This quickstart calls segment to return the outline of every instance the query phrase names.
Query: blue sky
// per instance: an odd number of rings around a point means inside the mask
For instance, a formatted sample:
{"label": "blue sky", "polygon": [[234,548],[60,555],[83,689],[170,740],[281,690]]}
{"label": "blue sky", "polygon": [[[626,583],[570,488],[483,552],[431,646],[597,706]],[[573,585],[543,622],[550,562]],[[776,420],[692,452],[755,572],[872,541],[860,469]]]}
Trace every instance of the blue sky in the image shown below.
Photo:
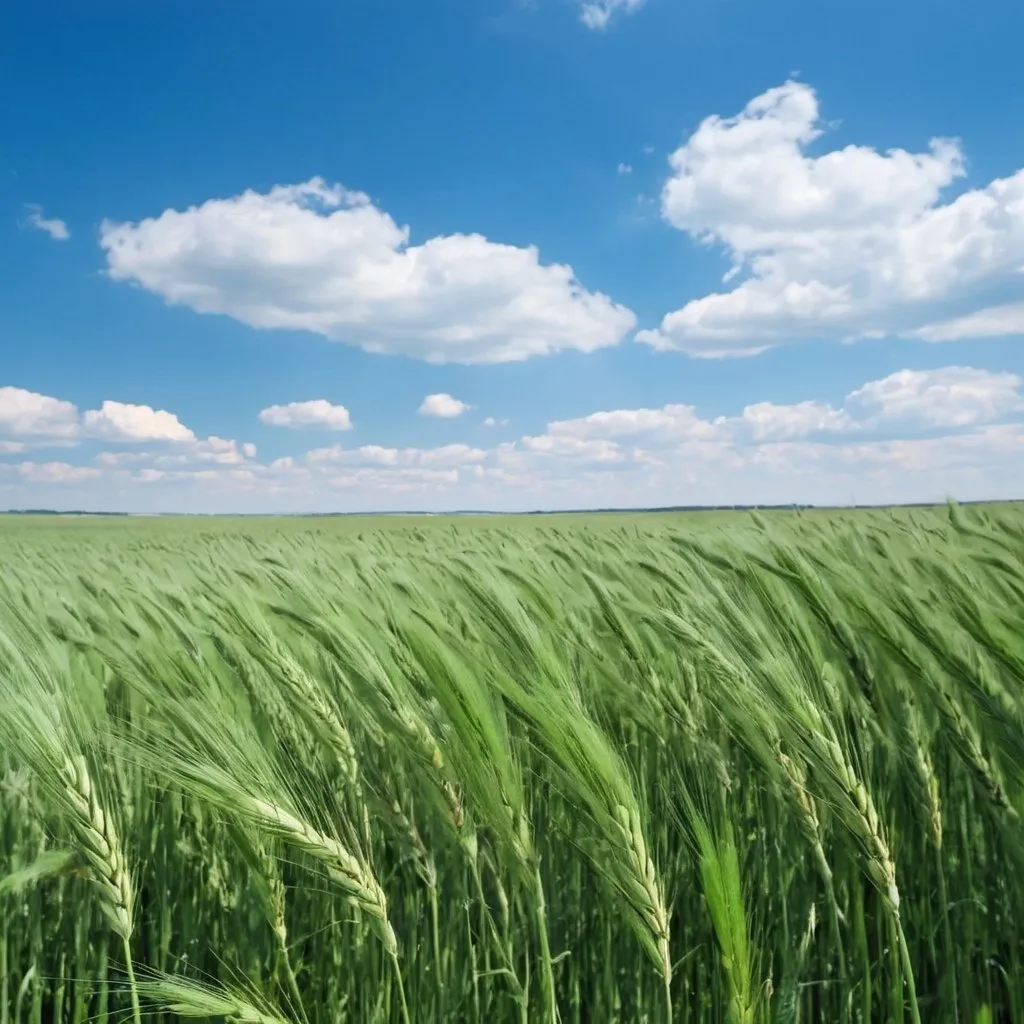
{"label": "blue sky", "polygon": [[753,3],[746,0],[531,0],[224,3],[39,2],[0,14],[0,255],[0,506],[203,512],[617,506],[676,503],[906,501],[1024,496],[1024,77],[1019,58],[1024,12],[1017,3]]}

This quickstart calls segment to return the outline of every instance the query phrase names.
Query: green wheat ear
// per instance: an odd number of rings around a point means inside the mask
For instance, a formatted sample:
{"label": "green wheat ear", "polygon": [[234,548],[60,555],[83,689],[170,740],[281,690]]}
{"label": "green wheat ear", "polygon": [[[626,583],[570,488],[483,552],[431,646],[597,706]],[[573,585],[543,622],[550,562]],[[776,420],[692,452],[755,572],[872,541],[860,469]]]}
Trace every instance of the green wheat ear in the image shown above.
{"label": "green wheat ear", "polygon": [[141,996],[162,1010],[186,1018],[221,1018],[233,1024],[294,1024],[281,1014],[267,1005],[256,1005],[250,996],[231,990],[171,976],[165,976],[154,980],[140,982],[138,988]]}
{"label": "green wheat ear", "polygon": [[111,819],[103,810],[92,783],[85,758],[78,754],[67,759],[62,766],[61,776],[64,783],[66,803],[73,813],[69,817],[69,821],[93,870],[91,877],[101,893],[101,906],[113,930],[125,941],[130,941],[133,929],[133,902],[132,887],[119,840]]}

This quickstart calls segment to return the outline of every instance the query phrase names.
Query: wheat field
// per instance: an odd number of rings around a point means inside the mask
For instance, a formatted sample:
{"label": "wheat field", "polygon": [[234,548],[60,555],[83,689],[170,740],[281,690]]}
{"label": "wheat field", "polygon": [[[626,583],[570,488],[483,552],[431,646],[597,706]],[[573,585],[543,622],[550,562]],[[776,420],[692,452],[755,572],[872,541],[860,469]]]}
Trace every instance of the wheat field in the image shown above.
{"label": "wheat field", "polygon": [[473,519],[0,519],[0,1024],[200,1019],[299,1024],[393,1022],[946,1022],[1024,1021],[1024,835],[1024,508],[951,506],[939,509]]}

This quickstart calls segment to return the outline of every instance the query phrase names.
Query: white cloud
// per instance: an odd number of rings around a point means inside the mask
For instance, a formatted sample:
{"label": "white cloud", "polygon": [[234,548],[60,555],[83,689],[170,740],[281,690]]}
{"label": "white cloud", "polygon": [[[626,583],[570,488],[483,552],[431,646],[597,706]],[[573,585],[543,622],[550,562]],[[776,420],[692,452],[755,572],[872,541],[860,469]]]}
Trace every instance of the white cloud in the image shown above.
{"label": "white cloud", "polygon": [[87,411],[82,415],[73,403],[16,387],[0,387],[0,433],[42,440],[72,442],[83,437],[121,441],[157,441],[186,442],[195,441],[195,435],[179,421],[174,414],[142,405],[134,405],[108,400],[103,402],[100,409]]}
{"label": "white cloud", "polygon": [[260,421],[269,426],[292,428],[317,427],[333,430],[350,430],[352,425],[348,409],[341,405],[335,405],[323,399],[301,402],[294,402],[283,405],[274,405],[264,409],[259,414]]}
{"label": "white cloud", "polygon": [[617,173],[621,176],[630,175],[633,170],[632,166],[624,162],[620,162],[617,167]]}
{"label": "white cloud", "polygon": [[993,292],[1020,290],[1024,268],[1024,169],[941,203],[942,192],[965,175],[964,158],[957,140],[933,139],[926,153],[895,149],[884,152],[853,144],[809,157],[806,151],[824,132],[815,91],[792,80],[753,99],[736,118],[708,117],[670,158],[672,173],[662,191],[662,213],[667,221],[702,242],[723,245],[733,264],[724,282],[739,281],[734,288],[694,299],[664,318],[658,330],[639,332],[637,339],[660,349],[676,349],[699,355],[750,354],[771,346],[807,340],[903,335],[933,340],[1014,333],[1024,330],[1024,309],[1018,304],[988,308]]}
{"label": "white cloud", "polygon": [[108,400],[103,402],[99,410],[89,410],[84,413],[82,421],[83,432],[90,437],[116,441],[139,442],[161,441],[174,442],[190,442],[196,440],[194,433],[180,422],[175,414],[162,410],[155,410],[149,406],[128,404]]}
{"label": "white cloud", "polygon": [[367,445],[352,449],[346,449],[339,445],[312,450],[306,454],[304,460],[307,465],[335,464],[404,467],[416,466],[431,467],[456,467],[481,462],[487,454],[484,450],[463,444],[451,444],[432,449],[412,448],[403,449],[371,445]]}
{"label": "white cloud", "polygon": [[950,367],[932,371],[902,370],[878,381],[871,382],[851,393],[847,404],[861,407],[876,420],[915,420],[929,427],[962,427],[992,422],[1007,414],[1024,409],[1024,401],[1021,394],[1022,379],[1013,373],[997,373],[966,367]]}
{"label": "white cloud", "polygon": [[101,474],[100,470],[92,467],[79,466],[59,461],[54,461],[39,463],[31,461],[25,461],[16,464],[16,471],[21,478],[32,483],[58,484],[75,483],[99,478]]}
{"label": "white cloud", "polygon": [[518,361],[567,349],[589,352],[619,343],[635,325],[634,314],[605,296],[582,289],[569,266],[541,263],[536,248],[498,244],[476,234],[438,236],[411,246],[409,228],[399,226],[364,195],[313,179],[301,185],[277,186],[264,195],[250,190],[230,199],[215,199],[182,211],[171,210],[137,223],[104,223],[100,232],[111,278],[134,283],[174,303],[204,313],[225,314],[253,327],[309,331],[377,353],[405,355],[435,363],[496,363]]}
{"label": "white cloud", "polygon": [[790,404],[758,402],[723,416],[702,416],[692,405],[670,404],[660,408],[610,409],[549,423],[542,432],[482,448],[460,443],[431,448],[366,445],[350,449],[338,444],[260,464],[246,445],[214,437],[169,447],[101,453],[90,466],[0,460],[2,507],[63,507],[187,511],[362,511],[390,509],[633,507],[684,504],[887,502],[1024,497],[1024,409],[1020,377],[961,366],[926,371],[903,370],[853,389],[837,404],[811,399]]}
{"label": "white cloud", "polygon": [[16,387],[5,386],[0,388],[0,432],[20,436],[40,436],[62,438],[74,437],[78,431],[78,409],[71,403]]}
{"label": "white cloud", "polygon": [[613,17],[620,13],[628,14],[633,13],[642,7],[646,0],[584,0],[580,6],[580,19],[587,28],[599,30],[606,28]]}
{"label": "white cloud", "polygon": [[671,404],[658,409],[643,408],[626,410],[601,411],[576,419],[552,422],[548,427],[548,434],[555,437],[585,439],[634,438],[642,436],[663,438],[672,441],[705,439],[716,435],[716,425],[700,418],[692,405]]}
{"label": "white cloud", "polygon": [[456,418],[472,408],[470,405],[457,399],[446,393],[435,393],[425,397],[417,410],[420,415],[438,418]]}
{"label": "white cloud", "polygon": [[856,422],[846,410],[836,410],[827,404],[816,401],[805,401],[799,403],[786,405],[764,402],[748,405],[743,411],[741,418],[743,425],[749,427],[754,441],[773,440],[786,440],[821,433],[833,433],[856,429]]}
{"label": "white cloud", "polygon": [[913,335],[924,340],[933,342],[952,341],[968,338],[995,337],[1019,334],[1024,334],[1024,301],[996,306],[987,307],[974,312],[934,324],[930,324],[913,331]]}
{"label": "white cloud", "polygon": [[[237,441],[211,435],[203,440],[198,440],[177,456],[171,455],[163,456],[164,459],[178,459],[184,461],[212,462],[224,465],[239,464],[255,456],[255,446],[250,444],[239,445]],[[248,451],[254,453],[249,456]]]}
{"label": "white cloud", "polygon": [[594,439],[550,432],[542,435],[524,437],[517,444],[524,451],[542,455],[567,458],[584,462],[605,463],[615,463],[624,461],[627,455],[618,443],[600,438]]}
{"label": "white cloud", "polygon": [[[242,466],[255,460],[258,451],[254,444],[212,436],[200,439],[172,413],[147,406],[107,400],[99,408],[80,413],[75,404],[18,388],[3,386],[0,390],[0,455],[15,455],[35,448],[74,447],[83,441],[157,445],[156,450],[102,451],[94,457],[96,471],[128,472],[143,465],[162,470],[208,464],[219,466]],[[62,474],[67,463],[41,463],[25,461],[3,463],[3,467],[26,467],[17,471],[36,479],[50,478],[46,474]],[[91,470],[86,475],[66,473],[67,480],[76,481],[94,478]],[[7,436],[26,440],[8,440]]]}
{"label": "white cloud", "polygon": [[29,226],[47,233],[53,240],[64,241],[70,239],[70,233],[64,221],[56,218],[46,218],[41,207],[36,204],[26,204],[28,212],[26,221]]}
{"label": "white cloud", "polygon": [[927,431],[936,428],[955,428],[991,424],[1012,413],[1024,410],[1021,378],[1013,374],[956,366],[924,371],[903,370],[868,383],[849,393],[840,409],[820,401],[809,400],[791,404],[760,402],[746,406],[739,415],[702,419],[692,405],[670,404],[663,407],[605,411],[574,419],[549,423],[545,437],[552,439],[600,440],[638,444],[659,449],[683,443],[742,443],[792,440],[820,435],[834,435],[873,431],[898,424],[909,430]]}
{"label": "white cloud", "polygon": [[490,428],[507,425],[510,421],[506,418],[497,418],[492,416],[488,416],[483,421],[483,426]]}
{"label": "white cloud", "polygon": [[152,460],[156,457],[151,451],[119,451],[115,452],[105,451],[98,453],[94,458],[94,462],[98,465],[109,468],[128,466],[134,463],[140,463]]}
{"label": "white cloud", "polygon": [[235,440],[211,436],[205,439],[194,439],[190,442],[176,444],[170,447],[157,450],[102,452],[96,455],[94,461],[99,465],[107,467],[129,467],[146,464],[166,470],[208,463],[224,466],[240,465],[255,459],[257,452],[256,446],[249,443],[240,445]]}

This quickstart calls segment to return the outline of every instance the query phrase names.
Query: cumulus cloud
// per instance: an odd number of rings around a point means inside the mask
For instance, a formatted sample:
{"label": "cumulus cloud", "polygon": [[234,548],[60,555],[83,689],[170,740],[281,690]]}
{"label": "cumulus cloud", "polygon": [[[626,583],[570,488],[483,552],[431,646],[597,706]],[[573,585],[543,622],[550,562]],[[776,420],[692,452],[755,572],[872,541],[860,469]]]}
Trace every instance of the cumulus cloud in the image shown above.
{"label": "cumulus cloud", "polygon": [[931,371],[902,370],[883,379],[869,383],[851,393],[848,399],[850,405],[863,408],[872,420],[915,420],[929,427],[962,427],[992,422],[1007,414],[1024,409],[1021,392],[1022,378],[1012,373],[997,373],[966,367],[950,367]]}
{"label": "cumulus cloud", "polygon": [[240,465],[256,458],[257,452],[255,444],[240,444],[235,440],[211,436],[204,439],[194,439],[188,443],[157,450],[101,452],[95,456],[94,462],[101,466],[124,468],[145,464],[165,470],[206,463],[228,466]]}
{"label": "cumulus cloud", "polygon": [[646,0],[584,0],[580,6],[580,19],[586,27],[594,30],[605,29],[613,18],[620,13],[625,14],[634,13],[643,6]]}
{"label": "cumulus cloud", "polygon": [[1021,381],[1014,376],[961,366],[929,371],[902,371],[852,390],[838,408],[816,399],[789,404],[759,402],[730,415],[705,418],[692,405],[672,404],[659,408],[613,409],[549,423],[545,431],[486,449],[454,444],[435,449],[335,446],[311,451],[301,460],[287,459],[270,468],[276,480],[298,482],[313,496],[317,488],[370,489],[379,508],[402,497],[446,507],[542,507],[788,501],[828,502],[941,499],[951,491],[965,497],[996,496],[1005,485],[1000,475],[1024,463],[1024,423],[1005,420],[1021,409]]}
{"label": "cumulus cloud", "polygon": [[197,440],[183,451],[173,455],[163,455],[163,459],[185,462],[193,461],[217,463],[223,465],[235,465],[255,457],[256,450],[253,444],[240,445],[235,439],[226,439],[211,435],[205,439]]}
{"label": "cumulus cloud", "polygon": [[104,222],[100,232],[110,277],[146,288],[169,302],[203,313],[225,314],[253,327],[308,331],[376,353],[399,354],[436,363],[497,363],[517,361],[569,349],[589,352],[619,343],[636,325],[633,313],[599,293],[585,291],[567,265],[543,264],[536,248],[495,243],[478,234],[441,235],[413,246],[409,233],[364,195],[315,178],[303,184],[275,187],[263,195],[251,190],[229,199],[213,199],[183,211],[171,210],[137,223]]}
{"label": "cumulus cloud", "polygon": [[27,225],[48,234],[52,240],[65,241],[70,238],[70,233],[64,221],[56,218],[45,218],[42,208],[36,204],[26,204],[27,213],[26,220]]}
{"label": "cumulus cloud", "polygon": [[542,432],[487,446],[451,444],[435,448],[337,444],[260,463],[248,447],[219,437],[150,449],[104,452],[89,466],[0,460],[0,489],[5,507],[53,506],[191,511],[365,511],[391,509],[524,509],[708,504],[889,502],[1019,497],[1024,474],[1024,382],[1014,374],[952,366],[928,371],[904,370],[857,387],[835,404],[811,398],[791,404],[761,401],[719,416],[702,415],[694,406],[680,403],[654,408],[610,409],[550,422]]}
{"label": "cumulus cloud", "polygon": [[543,435],[523,437],[517,444],[520,450],[530,453],[564,458],[583,462],[606,463],[617,463],[625,461],[627,454],[619,444],[610,440],[581,437],[549,431]]}
{"label": "cumulus cloud", "polygon": [[128,404],[108,400],[103,402],[100,409],[86,411],[82,418],[82,429],[86,436],[106,440],[136,442],[162,441],[173,442],[190,442],[196,440],[194,433],[180,422],[175,414],[162,410],[155,410],[149,406]]}
{"label": "cumulus cloud", "polygon": [[1012,413],[1024,411],[1021,378],[1014,374],[955,366],[923,371],[902,370],[864,385],[847,394],[841,409],[815,399],[789,404],[761,402],[746,406],[738,415],[703,419],[693,405],[671,404],[662,407],[604,411],[573,419],[549,423],[545,436],[552,439],[605,440],[657,448],[692,442],[765,442],[873,431],[898,425],[911,430],[926,431],[936,428],[956,428],[994,423]]}
{"label": "cumulus cloud", "polygon": [[599,411],[581,418],[552,422],[548,427],[548,435],[576,439],[612,438],[659,437],[674,441],[685,439],[694,440],[715,436],[716,430],[714,423],[702,420],[692,405],[670,404],[658,409],[643,408],[626,410]]}
{"label": "cumulus cloud", "polygon": [[426,396],[418,408],[418,414],[425,416],[439,418],[456,418],[473,407],[457,399],[446,393],[437,393]]}
{"label": "cumulus cloud", "polygon": [[[199,438],[172,413],[143,405],[106,400],[97,408],[80,413],[73,403],[10,386],[0,388],[0,455],[11,456],[28,452],[31,448],[74,447],[84,441],[133,445],[135,450],[103,451],[94,456],[95,465],[85,474],[65,473],[66,463],[38,463],[30,460],[4,464],[9,470],[12,465],[35,480],[50,479],[47,474],[62,474],[71,482],[91,479],[102,470],[128,472],[144,466],[161,470],[209,464],[220,466],[241,466],[255,460],[258,451],[254,444],[213,436]],[[142,443],[156,445],[155,449],[137,450]]]}
{"label": "cumulus cloud", "polygon": [[856,429],[858,423],[847,411],[834,409],[826,403],[815,401],[805,401],[799,403],[784,405],[767,402],[756,403],[745,407],[740,419],[755,441],[772,440],[787,440],[819,433],[833,433]]}
{"label": "cumulus cloud", "polygon": [[0,390],[0,432],[20,436],[36,436],[56,438],[71,438],[78,433],[79,425],[78,410],[74,404],[17,387],[3,386]]}
{"label": "cumulus cloud", "polygon": [[304,462],[309,465],[333,464],[402,467],[418,466],[425,467],[456,467],[481,462],[487,454],[484,450],[463,444],[452,444],[429,449],[419,448],[401,448],[367,445],[348,450],[339,445],[311,450],[304,458]]}
{"label": "cumulus cloud", "polygon": [[260,421],[269,426],[292,428],[318,427],[331,430],[350,430],[352,425],[350,414],[347,408],[341,405],[335,405],[323,399],[301,402],[294,402],[283,405],[274,405],[264,409],[259,414]]}
{"label": "cumulus cloud", "polygon": [[698,355],[748,354],[789,342],[901,335],[936,341],[1024,332],[1024,303],[990,306],[992,296],[1020,289],[1024,270],[1024,169],[943,201],[943,193],[966,174],[963,152],[956,139],[933,139],[924,153],[895,148],[884,152],[854,143],[813,156],[806,151],[825,134],[816,92],[806,84],[790,81],[755,98],[736,117],[709,116],[670,158],[671,174],[661,193],[663,218],[701,242],[724,247],[733,265],[723,283],[737,282],[733,288],[696,298],[664,317],[658,329],[639,332],[637,339],[660,349],[675,349]]}
{"label": "cumulus cloud", "polygon": [[507,425],[510,421],[506,418],[497,418],[492,416],[488,416],[483,421],[483,426],[490,428]]}
{"label": "cumulus cloud", "polygon": [[190,442],[196,440],[193,432],[183,425],[174,414],[144,405],[133,405],[110,400],[104,401],[99,409],[89,410],[81,414],[73,403],[16,387],[0,387],[0,434],[28,437],[37,440],[73,441],[84,437],[120,441],[151,441]]}

